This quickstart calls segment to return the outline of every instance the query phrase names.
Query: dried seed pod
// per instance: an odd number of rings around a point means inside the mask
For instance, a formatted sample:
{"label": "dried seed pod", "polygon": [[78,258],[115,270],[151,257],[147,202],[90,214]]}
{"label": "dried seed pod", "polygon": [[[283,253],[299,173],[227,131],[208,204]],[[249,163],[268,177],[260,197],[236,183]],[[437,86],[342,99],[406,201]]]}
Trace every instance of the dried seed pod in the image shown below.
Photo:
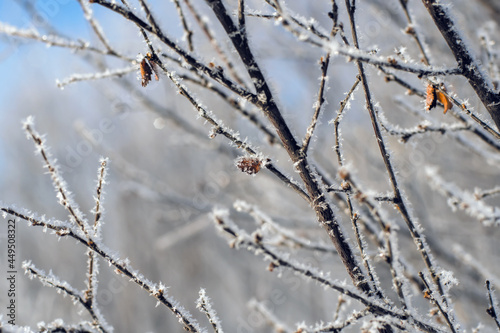
{"label": "dried seed pod", "polygon": [[241,171],[251,175],[255,174],[259,172],[262,166],[262,160],[256,157],[244,156],[246,157],[241,157],[236,160],[236,165]]}

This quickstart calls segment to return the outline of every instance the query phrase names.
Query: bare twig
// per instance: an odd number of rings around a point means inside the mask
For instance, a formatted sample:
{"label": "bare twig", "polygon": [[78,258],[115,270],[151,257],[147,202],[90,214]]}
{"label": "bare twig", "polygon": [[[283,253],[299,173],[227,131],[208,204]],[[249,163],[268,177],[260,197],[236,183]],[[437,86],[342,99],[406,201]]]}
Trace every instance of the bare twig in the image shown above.
{"label": "bare twig", "polygon": [[193,52],[194,51],[193,42],[193,33],[191,29],[189,27],[185,16],[181,6],[180,5],[179,0],[174,0],[174,3],[178,12],[179,17],[180,17],[183,28],[185,33],[185,37],[187,41],[189,51]]}
{"label": "bare twig", "polygon": [[[240,247],[264,256],[275,267],[284,267],[293,271],[307,278],[314,280],[323,286],[337,291],[361,303],[370,308],[372,314],[381,315],[388,315],[393,318],[401,319],[407,322],[408,314],[399,311],[381,302],[380,299],[367,295],[343,286],[322,276],[323,274],[315,272],[315,270],[285,258],[272,250],[259,241],[261,236],[256,235],[252,237],[242,230],[239,230],[227,216],[227,211],[217,210],[213,212],[213,217],[217,227],[231,238],[230,244],[234,247]],[[441,330],[416,318],[412,318],[412,324],[429,332],[441,332]]]}
{"label": "bare twig", "polygon": [[258,100],[257,104],[268,118],[275,128],[287,152],[304,183],[319,221],[326,229],[355,285],[365,292],[369,292],[370,288],[366,281],[349,245],[342,232],[333,211],[324,196],[315,177],[313,177],[307,158],[301,153],[299,145],[285,121],[277,105],[265,78],[251,51],[245,34],[237,28],[221,0],[206,0],[211,7],[233,44],[244,64],[256,90]]}
{"label": "bare twig", "polygon": [[433,303],[437,306],[440,312],[445,319],[448,325],[453,333],[456,333],[457,331],[455,324],[449,314],[449,311],[444,308],[446,305],[441,304],[441,303],[438,298],[435,298],[433,294],[433,289],[427,280],[422,272],[420,272],[419,275],[427,289],[424,297],[427,298],[431,299]]}
{"label": "bare twig", "polygon": [[220,322],[215,311],[212,307],[212,305],[210,299],[206,294],[206,293],[205,289],[200,289],[199,294],[199,298],[197,304],[197,308],[204,313],[207,317],[215,333],[223,333]]}
{"label": "bare twig", "polygon": [[[391,161],[389,152],[386,147],[385,142],[380,130],[376,113],[374,108],[368,81],[365,72],[362,61],[356,61],[358,70],[365,94],[366,106],[369,113],[378,146],[387,171],[394,195],[394,202],[404,220],[407,225],[417,248],[418,249],[436,287],[446,306],[447,311],[452,311],[449,307],[449,303],[440,282],[440,278],[435,266],[430,250],[420,229],[421,229],[411,216],[404,198],[401,193],[396,176],[396,173]],[[359,47],[357,34],[357,30],[354,17],[355,11],[354,0],[345,0],[350,22],[353,41],[356,48]]]}
{"label": "bare twig", "polygon": [[312,118],[310,125],[307,129],[305,137],[302,144],[301,150],[303,154],[307,154],[308,149],[310,141],[313,136],[316,125],[317,125],[320,112],[325,101],[324,95],[325,89],[325,85],[327,81],[327,73],[330,60],[330,53],[327,53],[324,59],[322,56],[320,60],[321,72],[321,77],[320,86],[318,94],[318,98],[315,104],[315,111]]}
{"label": "bare twig", "polygon": [[83,306],[93,319],[93,326],[98,329],[99,332],[105,333],[111,331],[100,311],[96,308],[96,304],[89,303],[84,295],[76,289],[71,286],[68,282],[62,281],[51,273],[47,274],[43,271],[37,268],[29,261],[23,263],[23,267],[26,272],[31,278],[35,277],[43,283],[53,287],[74,299]]}
{"label": "bare twig", "polygon": [[78,207],[71,197],[71,193],[66,188],[66,184],[59,174],[57,166],[51,161],[51,157],[45,146],[44,140],[42,138],[33,128],[33,120],[30,116],[24,123],[24,128],[28,134],[28,138],[31,138],[35,144],[38,153],[40,153],[51,178],[59,199],[59,203],[69,212],[71,220],[75,223],[87,238],[89,237],[88,231],[89,227]]}
{"label": "bare twig", "polygon": [[492,118],[496,125],[500,130],[500,94],[495,92],[491,82],[487,76],[481,69],[472,52],[467,46],[450,14],[443,4],[435,0],[421,0],[443,36],[454,56],[462,73],[466,77]]}
{"label": "bare twig", "polygon": [[500,333],[500,310],[498,306],[498,302],[494,294],[489,280],[486,281],[486,286],[488,293],[488,297],[490,305],[490,306],[487,310],[487,312],[494,320],[499,331]]}

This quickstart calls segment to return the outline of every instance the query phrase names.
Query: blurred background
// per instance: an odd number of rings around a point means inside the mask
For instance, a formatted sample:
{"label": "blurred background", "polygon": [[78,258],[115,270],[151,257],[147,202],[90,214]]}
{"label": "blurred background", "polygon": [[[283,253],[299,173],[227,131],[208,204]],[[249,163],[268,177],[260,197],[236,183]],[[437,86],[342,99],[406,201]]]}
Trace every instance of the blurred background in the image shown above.
{"label": "blurred background", "polygon": [[[233,221],[248,232],[256,228],[252,218],[231,209],[235,200],[244,200],[258,207],[282,225],[317,242],[329,243],[324,231],[316,223],[314,213],[300,197],[265,170],[252,177],[241,172],[233,164],[242,153],[220,136],[209,139],[210,128],[164,75],[143,89],[137,69],[120,77],[70,83],[62,89],[56,85],[75,74],[89,74],[130,67],[130,61],[82,50],[73,50],[7,34],[11,26],[19,30],[34,29],[42,35],[54,35],[103,48],[83,14],[80,4],[74,0],[0,1],[0,201],[5,205],[25,208],[64,221],[68,213],[57,203],[56,194],[40,157],[33,154],[35,147],[22,130],[21,121],[33,114],[36,128],[42,134],[80,208],[91,221],[100,156],[110,157],[109,176],[104,199],[104,244],[126,258],[151,281],[160,281],[170,287],[169,292],[206,327],[206,318],[195,309],[199,288],[206,288],[227,332],[271,332],[264,318],[246,305],[253,298],[265,303],[284,323],[333,321],[339,295],[284,271],[279,275],[266,269],[267,263],[247,251],[230,249],[225,239],[218,236],[208,213],[215,207],[230,207]],[[461,283],[450,291],[456,302],[457,316],[468,329],[483,322],[490,328],[483,280],[453,253],[458,245],[490,272],[498,289],[500,247],[498,226],[485,226],[462,211],[454,212],[447,204],[447,199],[430,188],[424,170],[427,165],[437,165],[443,178],[466,190],[499,186],[498,150],[481,155],[458,143],[455,136],[436,134],[418,136],[401,145],[397,137],[387,136],[403,189],[442,268],[453,270]],[[249,17],[247,22],[252,46],[293,132],[301,141],[311,118],[319,86],[320,68],[318,62],[326,52],[301,42],[273,21]],[[17,232],[17,283],[18,324],[35,327],[39,321],[51,322],[59,317],[74,325],[87,316],[72,301],[22,274],[21,261],[31,260],[38,268],[51,271],[77,288],[85,289],[86,259],[84,247],[68,239],[60,239],[20,222]],[[117,275],[102,262],[97,300],[107,321],[119,332],[182,332],[176,318],[135,285]],[[341,123],[342,142],[347,165],[367,193],[387,193],[390,188],[365,107],[363,91],[358,89]],[[407,24],[398,0],[359,2],[358,17],[362,49],[377,49],[384,57],[405,51],[405,57],[419,58],[418,50],[404,30]],[[329,122],[336,117],[339,104],[356,79],[355,64],[334,56],[329,69],[327,99],[310,152],[312,159],[335,179],[338,166],[334,150],[333,126]],[[288,157],[279,145],[269,145],[265,136],[221,99],[193,84],[192,91],[218,118],[269,157],[287,174],[298,180]],[[425,101],[392,82],[386,82],[379,70],[368,68],[373,96],[390,123],[412,128],[422,119],[411,110],[423,110]],[[486,2],[459,0],[449,7],[473,50],[482,55],[478,34],[483,31],[496,41],[500,15]],[[92,11],[113,48],[132,60],[149,52],[136,26],[107,10],[93,4]],[[455,67],[454,58],[420,2],[414,1],[408,5],[436,66]],[[173,2],[149,1],[163,30],[186,48],[184,33]],[[289,1],[289,10],[314,20],[328,32],[331,28],[331,1]],[[349,279],[336,255],[286,249],[298,258],[331,273],[332,279]],[[400,248],[418,270],[422,266],[403,222],[391,205],[381,204],[389,220],[400,228]],[[240,72],[244,71],[223,32],[204,1],[193,1]],[[465,100],[490,123],[489,117],[464,79],[453,77],[446,80],[448,89]],[[218,56],[193,22],[197,58],[218,64]],[[433,109],[431,116],[437,123],[454,123],[449,115]],[[270,8],[260,1],[246,1],[255,12],[270,13]],[[426,87],[415,75],[400,75],[422,91]],[[390,290],[390,274],[382,268],[379,272],[383,285]],[[339,217],[351,239],[350,220],[339,211]],[[347,27],[349,22],[342,3],[338,18]],[[5,246],[6,226],[0,230],[0,254]],[[237,7],[237,0],[225,1],[232,11]],[[486,203],[498,208],[499,200],[492,198]],[[171,52],[156,40],[152,42],[166,52]],[[377,247],[370,247],[370,253],[376,259]],[[482,144],[466,136],[472,146]],[[0,301],[6,297],[2,286]],[[264,122],[258,111],[249,108]],[[416,305],[427,301],[415,298]],[[0,259],[2,266],[7,262],[3,255]]]}

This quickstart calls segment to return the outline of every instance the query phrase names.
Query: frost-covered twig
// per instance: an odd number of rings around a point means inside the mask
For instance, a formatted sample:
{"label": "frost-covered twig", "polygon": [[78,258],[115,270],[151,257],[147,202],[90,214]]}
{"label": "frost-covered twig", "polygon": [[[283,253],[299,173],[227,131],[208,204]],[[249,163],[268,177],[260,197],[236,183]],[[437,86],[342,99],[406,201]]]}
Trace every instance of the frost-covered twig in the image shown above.
{"label": "frost-covered twig", "polygon": [[74,41],[54,34],[42,35],[37,31],[33,29],[21,29],[2,22],[0,22],[0,33],[19,38],[36,40],[49,46],[55,46],[80,51],[89,51],[105,55],[109,55],[121,58],[130,61],[134,60],[118,55],[114,50],[103,50],[93,46],[88,42],[80,40]]}
{"label": "frost-covered twig", "polygon": [[218,55],[221,61],[224,63],[228,70],[230,75],[234,78],[237,83],[243,86],[247,89],[248,88],[238,73],[235,66],[226,53],[220,45],[220,43],[217,39],[215,33],[212,31],[207,23],[207,20],[201,17],[200,14],[192,4],[190,0],[184,0],[185,3],[195,19],[195,20],[207,38]]}
{"label": "frost-covered twig", "polygon": [[422,59],[425,65],[430,66],[430,62],[425,48],[422,41],[420,39],[419,35],[417,31],[411,15],[408,9],[408,0],[399,0],[400,4],[405,14],[408,24],[408,25],[405,31],[408,34],[413,37],[417,45],[422,56]]}
{"label": "frost-covered twig", "polygon": [[425,276],[421,271],[419,275],[427,289],[425,292],[424,297],[430,299],[438,308],[440,312],[445,319],[448,325],[453,333],[457,333],[459,329],[459,324],[458,327],[455,320],[446,308],[447,304],[441,304],[438,298],[435,297],[434,294],[435,289],[430,285]]}
{"label": "frost-covered twig", "polygon": [[449,12],[445,5],[436,0],[421,0],[443,36],[454,56],[463,75],[468,79],[469,83],[475,91],[481,101],[490,114],[498,129],[500,129],[500,94],[495,92],[490,79],[482,70],[477,60],[473,54],[471,49],[462,36],[462,34],[458,29]]}
{"label": "frost-covered twig", "polygon": [[303,154],[307,154],[307,152],[311,138],[313,138],[314,130],[318,122],[319,115],[325,101],[324,95],[326,82],[328,81],[327,73],[330,60],[330,53],[327,53],[325,57],[321,57],[320,61],[321,71],[321,79],[320,84],[317,101],[315,103],[315,110],[310,124],[306,131],[306,134],[302,144],[301,150]]}
{"label": "frost-covered twig", "polygon": [[138,70],[136,65],[132,65],[124,68],[111,70],[108,69],[103,72],[99,73],[79,74],[74,74],[67,78],[61,81],[57,80],[56,83],[59,88],[63,88],[71,83],[84,81],[97,80],[113,77],[120,77]]}
{"label": "frost-covered twig", "polygon": [[[406,200],[403,196],[396,176],[396,172],[391,160],[391,155],[388,150],[379,127],[379,121],[374,107],[368,80],[362,62],[358,60],[356,62],[365,94],[366,107],[369,113],[372,125],[381,156],[384,162],[387,171],[394,195],[394,203],[398,209],[409,230],[413,240],[421,256],[442,299],[446,306],[446,311],[451,311],[451,303],[447,298],[440,281],[429,246],[426,242],[422,231],[417,222],[413,219],[407,206]],[[356,8],[354,4],[355,1],[345,0],[350,23],[354,47],[359,48],[357,28],[355,22],[355,12]]]}
{"label": "frost-covered twig", "polygon": [[[229,237],[229,242],[231,247],[244,248],[259,255],[263,255],[265,260],[269,260],[271,262],[270,266],[273,270],[279,267],[287,268],[304,277],[315,281],[326,288],[332,289],[341,293],[369,307],[371,312],[375,315],[386,315],[396,319],[402,319],[408,322],[409,314],[401,311],[384,303],[378,298],[361,293],[357,290],[349,287],[343,283],[336,282],[329,279],[327,274],[310,267],[306,266],[288,258],[288,256],[280,254],[263,244],[261,235],[257,233],[251,236],[244,231],[238,228],[228,217],[228,212],[225,210],[218,209],[213,212],[213,218],[217,228]],[[417,318],[411,318],[409,324],[425,330],[429,332],[441,332],[442,330]]]}
{"label": "frost-covered twig", "polygon": [[438,173],[436,168],[431,167],[427,167],[426,172],[427,176],[430,180],[430,186],[446,197],[448,205],[454,210],[459,209],[465,211],[470,216],[487,226],[491,226],[493,225],[498,226],[500,223],[500,208],[487,205],[483,200],[479,200],[472,192],[462,190],[453,183],[445,181]]}
{"label": "frost-covered twig", "polygon": [[449,132],[458,131],[468,131],[472,128],[469,125],[461,123],[447,124],[443,124],[440,126],[434,126],[428,121],[423,121],[417,125],[412,128],[401,128],[397,125],[391,124],[385,117],[383,113],[379,112],[379,117],[381,125],[384,129],[386,131],[391,135],[400,137],[400,141],[404,143],[408,142],[409,139],[420,134],[427,134],[433,132],[439,133],[443,135]]}
{"label": "frost-covered twig", "polygon": [[500,186],[499,186],[494,187],[494,188],[486,190],[482,190],[478,188],[477,187],[474,191],[474,195],[477,200],[480,200],[486,197],[500,195]]}
{"label": "frost-covered twig", "polygon": [[193,32],[189,27],[183,10],[181,6],[180,5],[179,0],[173,0],[174,3],[180,19],[181,19],[182,26],[184,30],[184,38],[186,39],[188,46],[189,51],[192,52],[194,51],[193,42]]}
{"label": "frost-covered twig", "polygon": [[319,221],[327,231],[339,254],[354,284],[367,293],[370,289],[355,258],[351,247],[346,240],[332,209],[326,200],[317,180],[313,175],[308,159],[302,154],[299,146],[276,103],[274,96],[251,50],[246,36],[234,23],[221,0],[206,0],[212,9],[227,34],[245,66],[248,74],[251,78],[257,93],[258,100],[257,104],[275,128],[285,148],[305,186]]}
{"label": "frost-covered twig", "polygon": [[94,221],[93,227],[94,231],[94,236],[98,238],[100,237],[99,233],[102,225],[101,220],[103,213],[102,205],[101,203],[103,192],[103,187],[106,183],[108,158],[101,158],[100,163],[101,161],[100,169],[99,167],[98,174],[95,202],[94,215],[95,216]]}
{"label": "frost-covered twig", "polygon": [[479,30],[478,34],[487,59],[489,75],[491,76],[492,80],[493,87],[498,90],[500,83],[500,69],[498,63],[499,58],[499,54],[498,50],[494,48],[495,41],[490,37],[495,34],[498,27],[494,21],[490,21],[486,22],[483,28]]}
{"label": "frost-covered twig", "polygon": [[70,214],[71,220],[78,226],[87,239],[89,236],[88,232],[89,226],[83,214],[79,209],[78,205],[73,200],[72,193],[68,191],[66,182],[60,177],[58,166],[52,158],[45,144],[43,137],[39,135],[33,127],[33,123],[34,121],[32,117],[28,117],[23,123],[23,127],[27,133],[28,139],[31,138],[35,144],[36,148],[36,152],[40,154],[50,175],[57,194],[58,201]]}
{"label": "frost-covered twig", "polygon": [[314,28],[314,25],[304,23],[296,16],[281,9],[274,17],[281,25],[291,33],[300,41],[307,42],[315,46],[320,47],[334,55],[341,55],[351,60],[355,60],[377,67],[392,68],[400,71],[412,73],[422,76],[431,76],[458,75],[462,74],[462,69],[457,67],[453,68],[440,68],[429,66],[423,66],[416,64],[398,61],[391,57],[378,56],[368,52],[362,51],[358,48],[347,45],[341,45],[334,39],[327,37],[327,34],[317,32],[321,29]]}
{"label": "frost-covered twig", "polygon": [[178,75],[184,81],[191,82],[207,89],[213,92],[221,98],[225,102],[230,105],[233,109],[237,111],[252,123],[258,129],[266,136],[267,140],[270,144],[281,144],[281,142],[277,136],[266,125],[266,124],[261,121],[255,113],[248,110],[244,107],[243,103],[239,102],[236,98],[234,98],[218,87],[213,85],[210,81],[204,78],[196,79],[190,76],[186,75]]}
{"label": "frost-covered twig", "polygon": [[93,13],[91,9],[87,0],[77,0],[84,13],[84,18],[88,21],[94,32],[97,36],[101,42],[106,48],[108,50],[108,54],[118,54],[111,46],[105,35],[103,30],[98,21],[94,18]]}
{"label": "frost-covered twig", "polygon": [[350,90],[346,93],[346,97],[340,102],[339,110],[337,110],[337,117],[333,120],[334,128],[335,144],[334,148],[336,153],[339,165],[342,166],[344,163],[341,150],[340,143],[340,133],[339,128],[340,122],[343,117],[345,109],[350,107],[349,101],[353,98],[353,94],[361,80],[360,76],[357,76],[355,81]]}
{"label": "frost-covered twig", "polygon": [[470,253],[465,250],[462,246],[458,244],[453,244],[452,251],[455,257],[469,269],[473,271],[474,275],[481,280],[487,280],[496,286],[500,286],[500,279],[483,264],[482,264],[480,259],[475,257]]}
{"label": "frost-covered twig", "polygon": [[[160,29],[157,24],[153,28],[153,26],[145,22],[129,9],[108,1],[106,0],[92,0],[92,2],[107,8],[121,15],[126,19],[131,21],[144,30],[155,35],[166,45],[181,56],[187,63],[206,75],[210,77],[238,95],[254,103],[258,102],[257,96],[241,86],[234,83],[221,71],[216,71],[204,64],[199,60],[195,58],[177,44]],[[154,19],[152,15],[148,15],[148,20]]]}
{"label": "frost-covered twig", "polygon": [[490,306],[487,310],[487,312],[494,320],[499,331],[500,333],[500,308],[497,300],[493,290],[492,291],[491,285],[489,280],[487,280],[486,283],[486,287],[487,289]]}
{"label": "frost-covered twig", "polygon": [[370,315],[371,313],[369,308],[365,308],[364,310],[360,311],[356,311],[351,314],[348,318],[341,322],[337,320],[333,323],[329,323],[318,325],[316,325],[320,327],[314,327],[306,330],[306,332],[318,333],[331,332],[340,332],[344,329],[354,324],[358,323],[360,319],[364,318]]}
{"label": "frost-covered twig", "polygon": [[[102,204],[101,200],[103,192],[103,187],[106,182],[107,168],[108,158],[101,158],[101,165],[98,171],[98,175],[95,202],[95,206],[93,211],[94,215],[94,220],[92,234],[96,239],[101,239],[101,232],[102,224],[101,220],[103,212]],[[87,253],[88,257],[87,264],[88,269],[87,278],[87,289],[84,294],[85,300],[88,306],[91,307],[95,306],[96,302],[96,298],[98,281],[98,259],[94,251],[88,249]]]}
{"label": "frost-covered twig", "polygon": [[116,268],[115,273],[125,276],[142,288],[152,296],[157,299],[158,303],[164,305],[176,316],[187,331],[192,332],[203,332],[197,322],[191,317],[190,313],[180,306],[178,302],[166,293],[166,288],[162,283],[158,284],[154,284],[148,280],[141,274],[130,266],[128,259],[122,260],[105,247],[97,240],[90,238],[84,238],[78,233],[73,232],[72,228],[68,227],[67,224],[62,223],[62,225],[52,223],[52,222],[37,218],[32,215],[27,215],[10,208],[2,207],[1,210],[8,214],[18,217],[29,222],[31,226],[40,226],[45,229],[53,230],[56,235],[60,237],[69,237],[74,239],[99,255],[111,265]]}
{"label": "frost-covered twig", "polygon": [[206,295],[206,291],[202,288],[199,292],[199,297],[197,301],[197,308],[206,315],[215,333],[223,333],[220,321],[215,310],[212,307],[210,298]]}
{"label": "frost-covered twig", "polygon": [[236,210],[240,212],[244,212],[252,216],[261,227],[266,229],[266,231],[272,231],[281,236],[275,241],[276,245],[286,245],[290,242],[290,246],[312,251],[316,251],[328,253],[337,253],[335,247],[318,242],[314,242],[307,238],[301,237],[291,230],[280,225],[264,213],[257,207],[255,205],[251,205],[244,201],[238,200],[233,205]]}
{"label": "frost-covered twig", "polygon": [[248,304],[249,308],[254,310],[261,314],[265,319],[267,323],[274,331],[280,333],[293,332],[295,331],[287,327],[287,325],[277,318],[267,306],[262,302],[257,301],[256,299],[251,299]]}
{"label": "frost-covered twig", "polygon": [[81,304],[91,316],[93,320],[92,325],[100,332],[104,333],[113,331],[113,328],[109,326],[100,311],[96,303],[91,303],[87,302],[86,295],[81,293],[80,291],[72,287],[68,282],[60,280],[57,276],[53,275],[52,272],[46,273],[44,271],[37,268],[29,261],[24,261],[22,267],[31,279],[36,278],[42,282],[42,284],[51,286],[71,297],[73,301]]}

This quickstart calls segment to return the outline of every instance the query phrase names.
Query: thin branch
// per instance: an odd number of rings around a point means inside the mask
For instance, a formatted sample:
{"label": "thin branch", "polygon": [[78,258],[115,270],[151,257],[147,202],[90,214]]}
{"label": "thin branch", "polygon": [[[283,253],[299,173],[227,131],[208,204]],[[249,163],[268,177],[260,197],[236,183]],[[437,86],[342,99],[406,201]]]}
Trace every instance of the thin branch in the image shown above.
{"label": "thin branch", "polygon": [[217,228],[231,238],[230,246],[235,247],[240,247],[253,252],[258,255],[262,255],[276,267],[284,267],[293,271],[307,278],[314,280],[323,286],[337,291],[361,303],[370,308],[372,314],[379,315],[387,315],[393,318],[409,322],[419,328],[429,332],[442,332],[442,330],[420,320],[416,318],[408,318],[409,315],[384,304],[377,298],[363,294],[328,279],[310,268],[285,258],[258,241],[258,237],[252,237],[244,231],[237,228],[231,220],[227,216],[227,211],[218,210],[213,212],[213,218]]}
{"label": "thin branch", "polygon": [[20,218],[29,222],[31,226],[39,226],[45,229],[53,230],[55,234],[61,237],[69,237],[74,239],[89,249],[98,254],[111,265],[116,268],[115,273],[123,275],[143,289],[156,299],[161,304],[165,305],[178,319],[186,331],[196,333],[201,333],[202,331],[197,322],[191,318],[190,314],[178,306],[179,303],[166,294],[166,288],[160,283],[159,285],[151,283],[141,274],[131,267],[127,260],[120,259],[114,255],[108,250],[98,245],[91,237],[85,238],[75,232],[70,228],[66,226],[61,226],[55,225],[25,214],[20,213],[13,209],[1,206],[0,210],[6,213]]}
{"label": "thin branch", "polygon": [[422,272],[419,272],[419,276],[422,280],[427,289],[425,295],[425,297],[430,299],[438,308],[440,312],[445,319],[448,325],[453,333],[457,333],[457,329],[455,328],[455,324],[453,323],[448,311],[443,308],[447,305],[442,305],[440,301],[436,298],[434,297],[433,293],[433,289],[427,280]]}
{"label": "thin branch", "polygon": [[[500,150],[500,145],[497,140],[494,140],[481,130],[482,128],[497,139],[500,139],[500,133],[492,128],[478,117],[471,117],[481,128],[480,130],[476,125],[469,130],[483,141],[498,150]],[[378,69],[382,71],[386,76],[386,81],[390,82],[393,81],[405,88],[408,89],[408,94],[414,94],[422,98],[426,97],[425,92],[411,85],[411,84],[392,73],[391,73],[380,67]],[[466,113],[471,116],[472,112],[466,105],[466,103],[458,101],[456,98],[441,90],[458,108]],[[449,112],[457,119],[461,121],[462,123],[472,125],[461,113],[457,112],[453,108],[447,112]],[[442,108],[442,103],[437,104]]]}
{"label": "thin branch", "polygon": [[332,324],[322,325],[322,327],[311,330],[311,332],[317,333],[334,332],[339,332],[348,327],[352,325],[357,323],[359,320],[368,316],[372,313],[369,308],[365,308],[364,310],[360,311],[356,311],[351,314],[347,319],[340,323],[336,323]]}
{"label": "thin branch", "polygon": [[118,53],[112,48],[104,34],[103,30],[102,29],[97,20],[94,19],[92,11],[88,4],[88,2],[84,0],[76,0],[79,2],[80,6],[83,10],[85,19],[88,21],[94,32],[97,36],[98,38],[108,51],[108,54],[113,55],[118,55]]}
{"label": "thin branch", "polygon": [[319,115],[323,105],[325,101],[324,95],[325,89],[325,85],[327,81],[327,73],[330,60],[330,53],[327,54],[324,59],[322,56],[320,61],[321,69],[321,77],[320,86],[318,94],[318,98],[315,104],[315,111],[312,118],[310,125],[307,129],[305,137],[301,148],[302,154],[307,154],[308,147],[311,139],[314,133],[315,128],[318,122]]}
{"label": "thin branch", "polygon": [[23,263],[23,267],[30,278],[36,277],[39,280],[45,285],[49,285],[69,296],[83,306],[93,319],[93,326],[99,330],[99,332],[106,333],[111,331],[105,320],[96,308],[95,304],[89,304],[84,297],[78,290],[74,288],[68,283],[59,279],[51,274],[47,274],[43,271],[38,269],[29,261]]}
{"label": "thin branch", "polygon": [[499,331],[500,333],[500,310],[498,306],[498,302],[494,294],[489,280],[486,281],[486,286],[488,293],[488,297],[490,305],[490,306],[487,310],[487,312],[494,320],[496,324]]}
{"label": "thin branch", "polygon": [[[338,41],[322,34],[318,34],[311,26],[300,22],[300,20],[287,13],[282,11],[273,17],[286,29],[300,40],[321,48],[329,52],[333,55],[341,55],[345,57],[349,60],[356,60],[378,67],[391,68],[405,72],[417,74],[419,76],[435,76],[462,75],[462,68],[457,67],[451,68],[441,68],[429,66],[424,66],[398,61],[393,58],[374,55],[372,51],[363,51],[358,48],[347,45],[340,45]],[[294,29],[290,23],[291,22],[295,23],[301,30]]]}
{"label": "thin branch", "polygon": [[[154,27],[146,23],[129,9],[110,2],[106,0],[92,0],[93,3],[96,3],[117,13],[123,16],[124,18],[133,22],[144,30],[154,34],[166,45],[177,53],[190,65],[194,67],[201,72],[205,74],[240,96],[248,100],[252,103],[257,104],[258,100],[257,96],[242,87],[237,85],[227,78],[222,71],[216,71],[196,59],[178,45],[163,33],[155,23]],[[152,20],[155,22],[153,17],[150,13],[148,20]]]}
{"label": "thin branch", "polygon": [[415,26],[408,10],[408,0],[399,0],[399,1],[407,19],[408,23],[408,25],[405,31],[407,33],[413,37],[418,46],[420,52],[422,56],[422,59],[425,65],[430,66],[430,62],[423,45],[416,30],[415,31]]}
{"label": "thin branch", "polygon": [[343,117],[344,111],[350,100],[353,94],[361,80],[360,75],[356,76],[356,80],[350,89],[347,93],[345,98],[340,102],[340,106],[335,119],[333,122],[334,126],[335,145],[334,147],[335,151],[338,161],[338,162],[341,167],[344,163],[341,150],[340,141],[340,133],[339,128],[340,122]]}
{"label": "thin branch", "polygon": [[185,37],[187,41],[189,51],[192,52],[194,51],[193,42],[192,40],[193,34],[192,30],[189,27],[187,23],[186,18],[183,11],[181,6],[180,5],[179,0],[175,0],[173,1],[178,12],[178,14],[181,20],[181,23],[185,33]]}
{"label": "thin branch", "polygon": [[435,0],[421,0],[443,36],[454,56],[463,75],[468,79],[469,83],[475,91],[481,101],[491,116],[498,129],[500,129],[500,94],[494,91],[491,81],[481,69],[471,50],[463,39],[461,33],[458,29],[450,14],[443,4]]}
{"label": "thin branch", "polygon": [[[450,304],[447,299],[446,295],[441,284],[439,275],[436,271],[430,249],[425,241],[425,237],[421,232],[420,227],[413,221],[404,198],[403,197],[396,177],[396,173],[391,161],[390,155],[386,147],[384,138],[380,130],[376,113],[374,107],[368,82],[363,65],[361,61],[356,62],[365,94],[366,107],[370,117],[378,146],[387,171],[394,195],[394,202],[404,220],[407,225],[413,240],[425,264],[431,275],[431,277],[448,311],[451,311]],[[354,17],[355,13],[355,7],[350,0],[345,0],[350,22],[354,47],[359,48],[357,30]]]}
{"label": "thin branch", "polygon": [[206,315],[215,333],[223,333],[219,319],[215,311],[212,307],[210,298],[206,295],[206,291],[202,288],[199,292],[199,297],[197,303],[197,308]]}
{"label": "thin branch", "polygon": [[187,75],[178,75],[182,80],[191,82],[207,89],[213,92],[221,98],[225,102],[229,104],[233,109],[237,111],[252,123],[258,129],[266,136],[267,140],[271,145],[276,144],[281,144],[281,142],[277,136],[258,118],[256,114],[245,109],[237,99],[230,96],[223,90],[216,86],[206,79],[202,78],[199,80]]}
{"label": "thin branch", "polygon": [[70,216],[73,221],[80,229],[87,238],[89,237],[87,223],[78,207],[71,197],[71,193],[67,191],[66,184],[59,174],[57,166],[51,161],[49,152],[46,150],[44,141],[40,135],[33,128],[33,120],[30,116],[24,123],[24,128],[28,135],[28,138],[31,138],[35,144],[38,153],[40,153],[51,178],[59,199],[59,203],[70,213]]}
{"label": "thin branch", "polygon": [[223,50],[214,33],[210,29],[208,25],[202,18],[198,12],[191,3],[190,0],[184,0],[188,8],[192,14],[205,35],[212,45],[221,60],[226,66],[228,70],[230,75],[234,78],[236,82],[246,88],[247,87],[243,80],[238,73],[234,65]]}
{"label": "thin branch", "polygon": [[127,58],[119,55],[115,52],[111,50],[103,50],[90,45],[90,43],[85,41],[80,40],[77,42],[54,34],[46,35],[42,35],[37,31],[33,29],[19,29],[16,27],[0,22],[0,32],[10,36],[19,37],[27,39],[32,39],[48,45],[49,46],[54,46],[71,49],[79,51],[91,51],[100,54],[114,56],[129,61],[133,61],[133,59]]}
{"label": "thin branch", "polygon": [[415,136],[436,132],[445,135],[446,133],[458,131],[470,131],[471,126],[462,123],[448,124],[444,124],[440,126],[436,127],[431,125],[428,121],[424,121],[417,125],[411,128],[402,129],[388,122],[383,115],[378,112],[381,126],[386,131],[391,135],[395,136],[399,136],[402,143],[406,143],[410,139]]}
{"label": "thin branch", "polygon": [[77,74],[73,74],[68,78],[61,81],[57,80],[56,83],[59,88],[63,88],[71,83],[85,81],[97,80],[115,77],[121,77],[132,72],[137,71],[137,67],[138,66],[135,65],[123,68],[111,70],[107,70],[101,73]]}
{"label": "thin branch", "polygon": [[[237,147],[245,151],[252,156],[257,156],[261,155],[249,144],[241,140],[237,134],[221,125],[219,121],[215,119],[212,113],[208,111],[200,104],[196,100],[176,76],[165,67],[160,60],[158,64],[176,86],[180,94],[188,100],[198,112],[199,116],[203,118],[213,126],[211,136],[213,139],[216,135],[220,134],[228,139]],[[264,166],[293,189],[307,201],[310,202],[310,199],[307,193],[297,184],[286,176],[273,165],[271,160],[267,159]]]}
{"label": "thin branch", "polygon": [[495,188],[487,190],[482,190],[478,188],[475,189],[474,194],[475,198],[478,200],[482,199],[486,197],[499,195],[500,193],[500,186],[496,186]]}
{"label": "thin branch", "polygon": [[312,174],[308,160],[301,152],[298,143],[284,119],[277,105],[271,90],[254,57],[244,33],[237,28],[221,0],[206,0],[226,32],[244,64],[257,92],[257,106],[259,106],[275,128],[287,152],[304,183],[319,221],[327,231],[339,254],[354,284],[364,291],[369,293],[370,289],[355,258],[351,247],[346,240],[338,222],[319,185],[317,180]]}
{"label": "thin branch", "polygon": [[260,313],[265,319],[268,325],[276,332],[282,333],[289,332],[293,332],[293,330],[289,328],[273,314],[271,309],[270,309],[262,302],[253,299],[249,302],[248,306],[252,309]]}

